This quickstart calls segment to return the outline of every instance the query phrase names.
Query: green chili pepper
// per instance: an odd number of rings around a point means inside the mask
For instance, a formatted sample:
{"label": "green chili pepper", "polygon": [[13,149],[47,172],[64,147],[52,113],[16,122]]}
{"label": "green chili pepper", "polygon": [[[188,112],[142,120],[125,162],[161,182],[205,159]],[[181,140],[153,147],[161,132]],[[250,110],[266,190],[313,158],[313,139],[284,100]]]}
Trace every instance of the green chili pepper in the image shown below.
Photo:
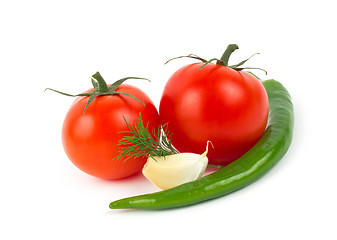
{"label": "green chili pepper", "polygon": [[272,168],[286,153],[290,145],[292,138],[294,118],[293,107],[289,93],[280,83],[274,80],[265,80],[263,84],[268,95],[269,103],[269,124],[264,134],[254,147],[241,157],[227,166],[198,180],[183,184],[179,186],[166,190],[154,193],[127,198],[111,202],[109,206],[112,209],[127,209],[131,208],[140,209],[165,209],[186,206],[225,195],[248,185],[258,179]]}

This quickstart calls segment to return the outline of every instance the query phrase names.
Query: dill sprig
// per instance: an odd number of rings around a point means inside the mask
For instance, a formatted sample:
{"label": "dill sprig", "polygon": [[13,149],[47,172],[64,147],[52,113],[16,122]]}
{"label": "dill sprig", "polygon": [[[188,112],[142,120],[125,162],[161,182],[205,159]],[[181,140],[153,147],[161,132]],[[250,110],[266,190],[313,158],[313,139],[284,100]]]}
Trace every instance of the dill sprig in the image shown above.
{"label": "dill sprig", "polygon": [[161,156],[165,156],[175,154],[179,152],[172,146],[170,139],[171,139],[171,134],[168,129],[166,124],[153,130],[151,135],[148,129],[148,122],[145,127],[140,113],[139,115],[139,119],[136,119],[134,126],[128,123],[124,116],[124,121],[125,121],[129,129],[128,131],[123,131],[120,133],[126,133],[126,136],[121,139],[118,144],[120,148],[120,154],[113,159],[117,159],[115,160],[124,159],[124,162],[130,158],[134,158],[146,156],[148,157]]}

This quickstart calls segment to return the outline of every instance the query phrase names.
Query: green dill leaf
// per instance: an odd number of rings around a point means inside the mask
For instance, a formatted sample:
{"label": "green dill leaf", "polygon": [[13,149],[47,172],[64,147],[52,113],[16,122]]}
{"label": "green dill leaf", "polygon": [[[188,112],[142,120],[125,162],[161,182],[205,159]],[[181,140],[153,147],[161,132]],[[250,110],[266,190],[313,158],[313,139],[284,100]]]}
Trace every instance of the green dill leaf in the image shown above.
{"label": "green dill leaf", "polygon": [[177,154],[178,152],[171,143],[171,133],[168,131],[167,124],[164,125],[152,130],[152,136],[148,128],[150,123],[147,123],[145,127],[140,113],[139,118],[135,120],[134,125],[128,123],[124,116],[124,121],[125,121],[129,130],[120,132],[126,134],[118,143],[120,151],[119,155],[114,158],[114,160],[119,160],[123,159],[124,162],[131,158],[147,157],[162,156]]}

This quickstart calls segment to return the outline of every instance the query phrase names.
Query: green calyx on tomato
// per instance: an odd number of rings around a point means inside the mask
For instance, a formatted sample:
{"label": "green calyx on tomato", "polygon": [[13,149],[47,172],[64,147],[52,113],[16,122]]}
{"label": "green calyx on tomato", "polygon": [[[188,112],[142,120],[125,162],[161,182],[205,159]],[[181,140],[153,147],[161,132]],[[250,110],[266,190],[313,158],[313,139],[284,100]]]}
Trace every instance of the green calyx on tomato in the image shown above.
{"label": "green calyx on tomato", "polygon": [[239,71],[246,69],[256,69],[264,71],[267,75],[267,73],[264,69],[252,67],[242,67],[243,63],[244,64],[254,56],[260,53],[257,53],[253,54],[253,55],[237,64],[232,65],[228,65],[229,59],[231,55],[235,50],[239,49],[238,45],[234,44],[229,44],[220,59],[216,58],[213,58],[209,60],[208,61],[194,54],[190,54],[186,56],[181,56],[173,58],[169,60],[164,64],[166,64],[171,61],[176,59],[183,58],[188,57],[186,58],[191,58],[199,60],[204,63],[199,69],[203,68],[203,67],[212,62],[215,61],[217,65],[221,65]]}
{"label": "green calyx on tomato", "polygon": [[119,92],[115,90],[124,82],[129,79],[140,79],[149,81],[151,81],[145,78],[133,77],[128,77],[120,79],[115,82],[109,86],[108,86],[103,78],[98,71],[94,75],[92,75],[91,81],[94,88],[92,91],[82,93],[73,95],[74,94],[69,94],[55,90],[50,88],[46,88],[46,90],[50,90],[59,93],[63,95],[74,97],[83,96],[90,96],[88,99],[86,107],[85,107],[83,112],[84,114],[89,105],[95,98],[99,96],[110,95],[116,95],[120,94],[128,96],[133,98],[145,105],[141,100],[136,97],[124,92]]}

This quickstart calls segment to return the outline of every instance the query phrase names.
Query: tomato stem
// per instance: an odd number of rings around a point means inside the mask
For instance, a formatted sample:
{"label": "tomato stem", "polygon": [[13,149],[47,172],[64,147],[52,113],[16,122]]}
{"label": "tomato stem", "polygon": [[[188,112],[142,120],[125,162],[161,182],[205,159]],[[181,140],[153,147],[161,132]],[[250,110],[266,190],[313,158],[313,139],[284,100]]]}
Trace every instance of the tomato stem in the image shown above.
{"label": "tomato stem", "polygon": [[95,90],[97,90],[99,92],[106,92],[108,91],[108,87],[105,81],[102,76],[101,76],[99,72],[97,72],[91,77],[96,80],[97,80],[97,85],[93,83]]}
{"label": "tomato stem", "polygon": [[230,57],[231,55],[235,50],[239,49],[238,45],[234,44],[229,44],[226,49],[225,51],[220,59],[220,61],[217,61],[217,64],[220,65],[228,66],[229,57]]}
{"label": "tomato stem", "polygon": [[254,54],[248,58],[242,61],[237,64],[232,65],[228,65],[229,59],[232,53],[239,48],[237,44],[229,44],[220,59],[214,58],[213,58],[209,60],[208,61],[194,54],[190,54],[186,56],[181,56],[173,58],[172,58],[165,63],[166,64],[171,61],[177,59],[182,58],[186,58],[184,57],[200,60],[203,64],[199,69],[199,70],[206,66],[214,61],[216,61],[217,66],[218,65],[225,66],[234,70],[239,71],[246,69],[255,69],[264,71],[266,75],[267,73],[264,69],[260,68],[250,67],[240,67],[244,64],[254,56],[259,53]]}
{"label": "tomato stem", "polygon": [[83,113],[86,113],[85,112],[89,105],[95,98],[99,96],[110,95],[125,95],[134,99],[138,101],[145,106],[144,102],[141,101],[141,100],[134,96],[124,92],[117,92],[116,89],[124,82],[129,79],[138,79],[145,80],[149,81],[149,80],[145,78],[133,77],[128,77],[120,79],[115,82],[108,87],[108,86],[103,78],[98,71],[93,75],[92,76],[91,81],[94,88],[94,90],[93,91],[77,94],[70,94],[66,93],[56,90],[49,88],[44,89],[46,90],[50,90],[58,93],[64,95],[73,97],[82,96],[88,96],[88,99],[87,104],[84,109]]}

